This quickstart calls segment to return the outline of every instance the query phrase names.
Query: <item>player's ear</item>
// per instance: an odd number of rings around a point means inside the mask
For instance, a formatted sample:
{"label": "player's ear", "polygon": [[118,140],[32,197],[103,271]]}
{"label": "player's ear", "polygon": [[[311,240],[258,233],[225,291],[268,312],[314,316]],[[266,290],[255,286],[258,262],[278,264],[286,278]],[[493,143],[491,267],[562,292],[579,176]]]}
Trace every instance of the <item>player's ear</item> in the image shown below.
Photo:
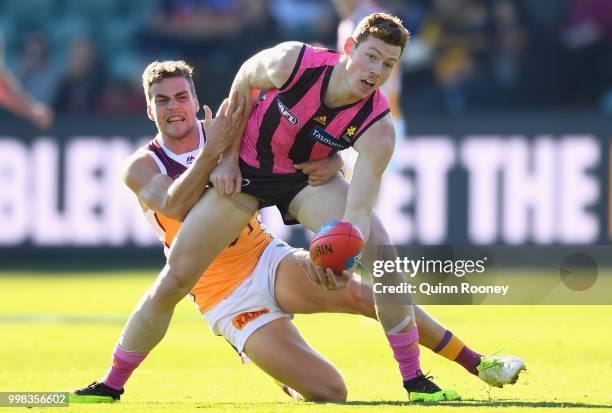
{"label": "player's ear", "polygon": [[344,46],[343,51],[346,55],[350,55],[352,50],[356,44],[356,42],[352,37],[348,37],[345,42]]}
{"label": "player's ear", "polygon": [[150,120],[155,121],[152,111],[152,109],[150,103],[147,103],[147,115]]}
{"label": "player's ear", "polygon": [[197,114],[199,112],[200,108],[199,100],[198,100],[197,96],[194,96],[195,112]]}

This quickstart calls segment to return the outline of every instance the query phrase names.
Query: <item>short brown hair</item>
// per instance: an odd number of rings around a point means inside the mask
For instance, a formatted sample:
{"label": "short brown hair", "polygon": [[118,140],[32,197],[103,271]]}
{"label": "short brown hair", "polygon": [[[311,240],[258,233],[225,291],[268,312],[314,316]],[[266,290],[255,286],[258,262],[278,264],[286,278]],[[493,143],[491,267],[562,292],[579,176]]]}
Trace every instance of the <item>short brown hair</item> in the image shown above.
{"label": "short brown hair", "polygon": [[153,84],[161,82],[164,78],[179,77],[183,77],[188,81],[192,93],[195,97],[195,88],[192,76],[193,74],[193,67],[182,60],[175,61],[171,61],[154,61],[147,66],[142,75],[142,85],[148,102],[151,97],[150,94],[150,89]]}
{"label": "short brown hair", "polygon": [[386,13],[372,13],[361,20],[355,29],[352,36],[356,43],[366,40],[370,35],[391,45],[400,46],[403,51],[410,37],[410,32],[403,24],[401,20],[397,17]]}

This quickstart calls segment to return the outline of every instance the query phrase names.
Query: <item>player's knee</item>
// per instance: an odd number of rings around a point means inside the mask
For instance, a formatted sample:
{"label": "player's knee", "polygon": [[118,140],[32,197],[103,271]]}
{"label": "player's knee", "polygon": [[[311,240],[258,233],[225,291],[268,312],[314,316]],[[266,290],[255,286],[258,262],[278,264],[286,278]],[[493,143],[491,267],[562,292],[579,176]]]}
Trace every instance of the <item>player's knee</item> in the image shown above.
{"label": "player's knee", "polygon": [[166,266],[163,271],[160,277],[154,286],[150,291],[149,295],[151,307],[161,311],[170,310],[183,298],[189,293],[192,287],[191,283],[187,283],[178,271],[172,267]]}
{"label": "player's knee", "polygon": [[326,396],[326,400],[331,401],[346,401],[348,394],[348,390],[344,382],[340,380],[329,386],[327,388],[325,396]]}
{"label": "player's knee", "polygon": [[336,380],[326,383],[320,383],[319,387],[305,396],[306,401],[346,401],[348,394],[348,390],[344,382],[340,379],[341,380]]}
{"label": "player's knee", "polygon": [[174,273],[172,276],[173,280],[173,284],[176,292],[182,294],[183,297],[188,294],[193,287],[194,283],[191,276],[190,276],[185,273]]}
{"label": "player's knee", "polygon": [[367,284],[368,285],[359,285],[359,288],[355,295],[355,298],[357,301],[356,305],[359,310],[359,314],[377,321],[378,318],[374,304],[374,297],[371,285]]}
{"label": "player's knee", "polygon": [[350,280],[345,289],[341,290],[345,300],[345,304],[352,312],[368,316],[364,309],[367,301],[367,297],[364,297],[364,292],[360,283],[355,279]]}
{"label": "player's knee", "polygon": [[198,258],[193,254],[185,254],[180,259],[174,260],[169,260],[167,267],[167,271],[165,276],[169,278],[177,289],[186,290],[186,294],[191,289],[201,274],[202,270]]}

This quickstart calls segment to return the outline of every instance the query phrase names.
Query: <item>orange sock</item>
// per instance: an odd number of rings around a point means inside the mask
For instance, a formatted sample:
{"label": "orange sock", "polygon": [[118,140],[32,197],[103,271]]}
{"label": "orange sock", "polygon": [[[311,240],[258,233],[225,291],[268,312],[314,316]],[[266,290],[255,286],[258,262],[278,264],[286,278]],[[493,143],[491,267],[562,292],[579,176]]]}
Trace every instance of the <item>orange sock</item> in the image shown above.
{"label": "orange sock", "polygon": [[471,373],[477,375],[478,373],[476,368],[480,363],[482,355],[472,350],[468,347],[457,337],[451,332],[448,329],[439,344],[435,347],[433,351],[450,360],[458,363]]}

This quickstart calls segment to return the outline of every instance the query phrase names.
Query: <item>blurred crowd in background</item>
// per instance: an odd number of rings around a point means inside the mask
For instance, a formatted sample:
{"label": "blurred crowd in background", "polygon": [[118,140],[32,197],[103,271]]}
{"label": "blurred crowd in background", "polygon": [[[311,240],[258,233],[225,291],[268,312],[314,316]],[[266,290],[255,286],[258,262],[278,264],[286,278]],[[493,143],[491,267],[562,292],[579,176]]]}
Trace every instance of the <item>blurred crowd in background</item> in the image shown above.
{"label": "blurred crowd in background", "polygon": [[[140,80],[141,71],[153,59],[185,59],[196,67],[195,79],[200,101],[216,106],[228,92],[231,81],[240,64],[257,51],[285,40],[298,40],[334,48],[338,19],[333,3],[326,0],[0,0],[0,25],[5,63],[33,97],[52,106],[56,113],[142,114],[145,106]],[[552,109],[591,110],[612,114],[612,0],[380,0],[379,4],[402,19],[413,34],[402,65],[404,84],[401,103],[405,112],[463,113],[475,111]]]}

